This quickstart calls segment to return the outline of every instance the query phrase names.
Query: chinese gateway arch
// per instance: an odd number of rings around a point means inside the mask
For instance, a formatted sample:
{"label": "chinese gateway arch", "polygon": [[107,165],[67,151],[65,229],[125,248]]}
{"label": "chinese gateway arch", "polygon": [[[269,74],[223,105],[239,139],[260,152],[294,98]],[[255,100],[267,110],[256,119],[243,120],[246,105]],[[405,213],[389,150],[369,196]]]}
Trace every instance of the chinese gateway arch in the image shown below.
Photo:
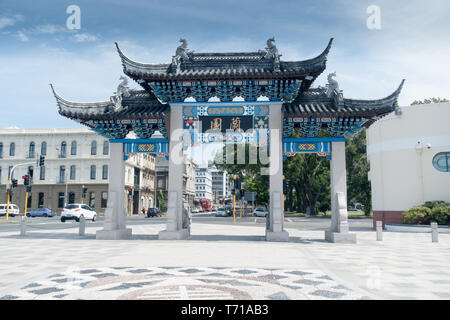
{"label": "chinese gateway arch", "polygon": [[[193,136],[197,143],[206,143],[211,141],[207,133],[198,131],[198,123],[210,118],[230,123],[229,116],[258,131],[257,135],[236,132],[242,141],[252,144],[261,144],[259,138],[266,133],[266,146],[270,151],[270,212],[266,232],[266,241],[288,241],[289,236],[283,226],[283,195],[282,168],[283,158],[303,152],[312,152],[330,159],[332,216],[330,230],[325,232],[325,239],[334,242],[356,242],[356,236],[348,231],[345,153],[345,141],[363,128],[367,128],[381,117],[393,111],[404,82],[390,95],[378,100],[361,100],[345,98],[334,79],[334,73],[328,75],[328,86],[312,88],[313,81],[326,69],[327,56],[332,46],[332,38],[323,52],[311,59],[300,61],[283,61],[274,43],[274,38],[270,38],[265,49],[252,52],[218,53],[197,53],[187,49],[187,41],[182,38],[171,63],[155,64],[135,62],[125,55],[116,43],[117,50],[122,62],[124,74],[138,83],[143,90],[132,90],[127,87],[127,77],[122,77],[116,93],[108,100],[100,102],[81,103],[65,100],[52,88],[61,115],[74,120],[109,138],[111,143],[110,178],[104,228],[97,232],[97,239],[131,239],[131,229],[126,228],[124,204],[124,161],[128,154],[140,152],[154,153],[158,156],[180,156],[183,151],[183,132]],[[169,164],[167,228],[159,234],[159,239],[187,239],[190,231],[183,226],[183,162],[172,159]],[[161,132],[165,139],[150,139],[155,130]],[[127,134],[133,130],[138,139],[126,139]],[[293,131],[299,131],[302,138],[291,138]],[[317,138],[319,132],[327,132],[327,138]]]}

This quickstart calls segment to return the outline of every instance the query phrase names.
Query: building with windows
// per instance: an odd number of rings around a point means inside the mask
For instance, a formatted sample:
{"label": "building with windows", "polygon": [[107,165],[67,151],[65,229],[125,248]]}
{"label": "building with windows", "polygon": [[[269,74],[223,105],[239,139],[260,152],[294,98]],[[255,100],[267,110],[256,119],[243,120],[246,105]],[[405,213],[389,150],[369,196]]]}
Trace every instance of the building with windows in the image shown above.
{"label": "building with windows", "polygon": [[207,199],[211,201],[213,200],[212,183],[212,176],[209,168],[205,167],[198,167],[195,172],[195,196],[194,201],[198,202],[202,199]]}
{"label": "building with windows", "polygon": [[415,105],[400,108],[373,124],[367,131],[367,153],[370,164],[369,180],[371,181],[374,224],[376,220],[386,223],[399,223],[403,212],[414,206],[420,205],[427,201],[442,200],[450,203],[450,127],[447,123],[450,118],[450,103],[441,103],[437,104]]}
{"label": "building with windows", "polygon": [[210,169],[212,180],[212,195],[213,203],[218,204],[223,203],[224,200],[230,198],[231,194],[231,191],[229,187],[228,179],[228,175],[226,171],[222,171],[214,167]]}
{"label": "building with windows", "polygon": [[[11,202],[17,204],[23,213],[25,202],[25,190],[22,177],[31,169],[33,173],[32,184],[32,190],[28,197],[27,208],[32,209],[40,207],[46,207],[59,211],[67,204],[84,202],[94,208],[98,212],[104,212],[107,205],[108,194],[110,146],[107,139],[86,128],[44,129],[29,129],[9,128],[0,130],[0,186],[4,191],[9,177],[9,169],[16,165],[29,162],[28,165],[16,167],[12,178],[18,179],[18,187],[13,190]],[[126,184],[124,192],[124,197],[129,197],[127,190],[131,187],[134,193],[134,214],[143,207],[153,206],[154,201],[155,163],[154,155],[146,154],[132,155],[126,162]],[[35,165],[40,155],[45,156],[45,165],[41,167]],[[6,203],[6,192],[0,192],[0,203]],[[86,197],[82,199],[82,190],[83,186],[87,188]]]}
{"label": "building with windows", "polygon": [[[187,201],[191,207],[194,205],[195,191],[195,171],[197,167],[196,162],[192,158],[185,155],[184,161],[183,190],[183,199]],[[155,161],[156,161],[156,176],[157,182],[156,189],[157,199],[161,198],[161,193],[164,198],[165,207],[167,207],[168,195],[168,184],[169,164],[169,160],[163,157],[157,157]],[[158,200],[157,206],[163,209]]]}

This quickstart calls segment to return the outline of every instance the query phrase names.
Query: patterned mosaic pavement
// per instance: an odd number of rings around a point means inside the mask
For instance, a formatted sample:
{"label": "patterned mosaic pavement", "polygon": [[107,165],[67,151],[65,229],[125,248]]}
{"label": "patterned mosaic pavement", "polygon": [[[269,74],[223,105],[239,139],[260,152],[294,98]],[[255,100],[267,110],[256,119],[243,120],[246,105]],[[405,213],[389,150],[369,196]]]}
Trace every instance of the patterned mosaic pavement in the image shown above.
{"label": "patterned mosaic pavement", "polygon": [[345,299],[349,300],[369,298],[355,292],[338,283],[322,272],[317,270],[285,270],[242,268],[232,268],[216,267],[212,268],[160,267],[141,268],[123,267],[81,269],[69,268],[65,274],[53,274],[43,279],[32,282],[13,293],[0,297],[0,299],[109,299],[132,300],[149,299],[154,300],[177,299],[242,299],[246,300],[257,299],[281,300],[292,299],[298,300],[313,299]]}
{"label": "patterned mosaic pavement", "polygon": [[204,224],[194,225],[192,238],[187,241],[158,241],[156,234],[165,228],[163,224],[133,226],[133,240],[113,241],[94,240],[97,227],[89,227],[85,237],[79,237],[76,229],[50,230],[31,230],[26,237],[18,237],[18,230],[13,232],[0,232],[0,298],[7,299],[249,299],[450,299],[450,234],[439,234],[439,243],[432,243],[430,234],[387,232],[383,233],[383,241],[377,241],[374,231],[356,231],[358,244],[333,244],[323,241],[323,231],[306,231],[287,228],[291,238],[289,243],[264,242],[264,228],[252,226],[235,226]]}

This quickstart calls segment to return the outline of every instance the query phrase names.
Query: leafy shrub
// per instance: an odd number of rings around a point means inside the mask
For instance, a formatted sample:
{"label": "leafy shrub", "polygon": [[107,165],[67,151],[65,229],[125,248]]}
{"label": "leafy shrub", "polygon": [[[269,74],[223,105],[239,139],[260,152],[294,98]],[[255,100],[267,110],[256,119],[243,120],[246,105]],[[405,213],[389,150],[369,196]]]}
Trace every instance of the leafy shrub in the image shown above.
{"label": "leafy shrub", "polygon": [[431,209],[427,207],[417,206],[419,207],[414,207],[405,212],[402,216],[402,223],[407,224],[428,224],[430,220],[431,210]]}
{"label": "leafy shrub", "polygon": [[431,211],[431,212],[430,216],[431,220],[435,220],[438,224],[444,225],[446,224],[450,224],[450,205],[446,204],[448,205],[443,205],[434,207]]}
{"label": "leafy shrub", "polygon": [[422,206],[432,209],[436,207],[445,206],[450,205],[450,204],[445,202],[446,201],[428,201]]}

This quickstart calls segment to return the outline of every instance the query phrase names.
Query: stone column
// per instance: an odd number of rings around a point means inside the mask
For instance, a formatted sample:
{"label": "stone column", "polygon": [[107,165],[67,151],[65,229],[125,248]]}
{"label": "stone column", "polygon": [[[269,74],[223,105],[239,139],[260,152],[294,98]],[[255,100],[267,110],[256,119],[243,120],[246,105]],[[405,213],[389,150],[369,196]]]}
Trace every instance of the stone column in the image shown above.
{"label": "stone column", "polygon": [[270,104],[269,109],[270,150],[270,165],[269,172],[270,192],[269,223],[266,229],[266,241],[289,241],[289,234],[283,228],[283,155],[282,132],[283,127],[282,104]]}
{"label": "stone column", "polygon": [[110,150],[109,181],[107,207],[105,211],[104,229],[96,232],[96,239],[105,240],[131,239],[132,232],[132,228],[126,228],[126,217],[124,195],[125,169],[123,147],[123,143],[110,143]]}
{"label": "stone column", "polygon": [[167,223],[166,230],[159,232],[159,240],[178,240],[187,239],[189,236],[189,229],[183,229],[182,221],[183,213],[183,188],[184,166],[184,161],[182,149],[183,129],[183,114],[181,105],[170,105],[169,148],[168,198],[167,213]]}
{"label": "stone column", "polygon": [[335,141],[331,143],[331,155],[332,157],[330,165],[331,199],[331,205],[332,213],[330,230],[325,231],[325,240],[330,242],[349,243],[356,243],[356,234],[349,233],[347,206],[347,192],[346,175],[345,152],[345,141]]}

